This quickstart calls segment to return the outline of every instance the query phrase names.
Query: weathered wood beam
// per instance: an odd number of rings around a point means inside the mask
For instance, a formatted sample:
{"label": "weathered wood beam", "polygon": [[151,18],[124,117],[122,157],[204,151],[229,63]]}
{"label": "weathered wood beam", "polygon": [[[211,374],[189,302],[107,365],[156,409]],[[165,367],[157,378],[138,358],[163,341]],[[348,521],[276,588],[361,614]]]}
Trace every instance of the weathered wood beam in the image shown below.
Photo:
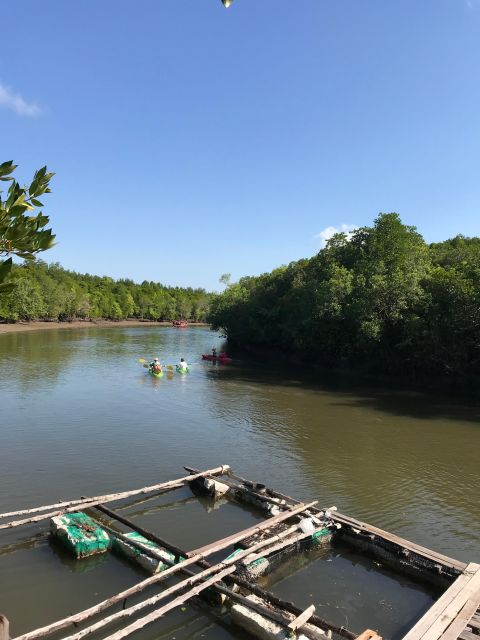
{"label": "weathered wood beam", "polygon": [[[282,599],[255,584],[236,575],[230,576],[226,579],[227,584],[234,584],[252,593],[273,606],[297,616],[301,614],[303,610],[298,607],[293,603]],[[145,537],[175,554],[186,557],[188,553],[184,550],[180,549],[164,538],[136,526],[137,525],[120,515],[119,521],[125,524],[142,535],[146,533]],[[332,631],[349,640],[355,640],[357,635],[345,627],[335,625],[321,618],[315,614],[311,619],[311,622],[320,628],[326,631]],[[226,588],[220,585],[215,585],[214,589],[219,592],[238,601],[237,594]],[[195,563],[202,568],[209,568],[211,565],[207,561],[202,559]],[[269,618],[269,609],[259,612]],[[116,513],[110,510],[106,510],[116,518]],[[270,616],[270,617],[278,622],[277,618]],[[256,609],[252,605],[251,609]],[[168,564],[170,562],[163,560]],[[188,569],[183,572],[187,573]]]}
{"label": "weathered wood beam", "polygon": [[75,511],[79,508],[89,508],[102,503],[115,501],[135,495],[143,494],[161,490],[165,491],[179,488],[199,477],[203,477],[207,475],[222,475],[229,469],[228,464],[223,466],[201,472],[197,474],[184,477],[158,484],[133,490],[93,497],[89,497],[28,509],[0,514],[0,519],[20,515],[24,515],[46,511],[53,508],[57,510],[51,512],[25,519],[13,521],[6,523],[0,524],[0,529],[5,529],[36,522],[69,512]]}
{"label": "weathered wood beam", "polygon": [[240,532],[231,535],[217,542],[208,544],[188,552],[186,556],[190,557],[194,555],[209,553],[213,550],[220,544],[227,544],[231,545],[254,534],[259,533],[269,528],[305,511],[315,505],[318,502],[314,501],[306,504],[302,504],[290,510],[287,510],[276,516],[268,518],[260,524],[252,526]]}
{"label": "weathered wood beam", "polygon": [[[119,640],[142,628],[161,617],[171,610],[183,604],[206,589],[222,580],[227,575],[233,571],[234,567],[229,567],[202,583],[196,586],[191,590],[175,599],[166,605],[152,612],[146,616],[138,620],[126,627],[124,627],[106,638],[104,640]],[[72,640],[77,636],[72,636],[63,640]]]}
{"label": "weathered wood beam", "polygon": [[[81,640],[84,636],[89,635],[110,624],[135,615],[145,607],[154,605],[158,602],[203,580],[215,572],[214,581],[215,583],[230,573],[234,572],[236,567],[233,565],[223,569],[219,573],[217,565],[200,573],[188,578],[165,590],[135,605],[112,614],[88,627],[85,628],[78,632],[63,639],[64,640]],[[187,593],[177,599],[179,604],[184,602],[189,598]],[[210,580],[202,584],[213,584]]]}

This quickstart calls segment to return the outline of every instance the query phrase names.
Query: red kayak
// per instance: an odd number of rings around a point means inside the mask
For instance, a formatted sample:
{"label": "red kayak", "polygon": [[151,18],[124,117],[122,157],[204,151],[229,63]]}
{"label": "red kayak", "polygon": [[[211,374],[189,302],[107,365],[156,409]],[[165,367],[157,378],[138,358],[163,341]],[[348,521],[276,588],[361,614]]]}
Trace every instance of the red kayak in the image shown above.
{"label": "red kayak", "polygon": [[231,358],[225,354],[220,354],[216,355],[210,354],[203,354],[202,357],[203,360],[215,361],[226,362],[231,362],[233,358]]}

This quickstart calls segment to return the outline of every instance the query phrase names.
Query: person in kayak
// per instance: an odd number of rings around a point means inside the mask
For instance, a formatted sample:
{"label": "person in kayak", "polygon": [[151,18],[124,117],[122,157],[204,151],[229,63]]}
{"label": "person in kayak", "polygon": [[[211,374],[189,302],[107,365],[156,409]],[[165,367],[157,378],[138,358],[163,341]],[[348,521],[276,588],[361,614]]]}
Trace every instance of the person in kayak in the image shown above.
{"label": "person in kayak", "polygon": [[214,346],[212,349],[212,355],[213,357],[217,357],[217,350]]}
{"label": "person in kayak", "polygon": [[162,371],[162,367],[159,361],[158,357],[156,357],[153,362],[149,364],[149,368],[155,373],[159,373]]}
{"label": "person in kayak", "polygon": [[188,370],[188,366],[184,358],[181,358],[179,365],[177,365],[179,370],[186,371]]}

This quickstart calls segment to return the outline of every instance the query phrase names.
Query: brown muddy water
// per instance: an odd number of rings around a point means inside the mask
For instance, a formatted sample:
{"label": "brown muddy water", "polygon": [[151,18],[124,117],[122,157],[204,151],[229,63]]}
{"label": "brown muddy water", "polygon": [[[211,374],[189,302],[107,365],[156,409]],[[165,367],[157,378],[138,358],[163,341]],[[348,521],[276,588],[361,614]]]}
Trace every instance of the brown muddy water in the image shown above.
{"label": "brown muddy water", "polygon": [[[334,378],[322,380],[297,370],[239,360],[228,366],[201,362],[200,354],[223,343],[216,333],[200,328],[185,329],[147,327],[33,332],[0,336],[0,512],[67,499],[145,486],[183,475],[183,464],[207,469],[228,462],[237,472],[302,499],[318,499],[322,506],[335,505],[342,511],[461,560],[480,561],[480,409],[418,394],[364,386]],[[320,616],[359,632],[368,627],[393,640],[398,640],[439,594],[430,587],[394,573],[367,558],[341,547],[298,556],[268,577],[267,584],[275,592],[304,606],[314,603]],[[76,562],[49,540],[47,522],[0,533],[0,611],[10,619],[12,637],[87,607],[145,578],[144,573],[111,554]],[[219,505],[193,496],[188,487],[121,510],[138,523],[182,547],[192,549],[257,522],[262,514],[228,502]],[[205,638],[214,640],[246,637],[231,626],[228,617],[221,619],[188,605],[132,636],[140,640]],[[137,358],[159,356],[167,363],[176,363],[182,355],[191,365],[190,374],[157,380],[146,375]],[[71,627],[55,637],[63,637],[75,632]]]}

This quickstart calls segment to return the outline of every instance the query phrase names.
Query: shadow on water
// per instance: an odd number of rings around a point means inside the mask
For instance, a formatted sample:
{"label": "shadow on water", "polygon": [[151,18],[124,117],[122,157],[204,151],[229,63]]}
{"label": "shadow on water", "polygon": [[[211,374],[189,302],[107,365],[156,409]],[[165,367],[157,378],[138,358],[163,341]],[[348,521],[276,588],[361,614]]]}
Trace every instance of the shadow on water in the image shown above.
{"label": "shadow on water", "polygon": [[[283,362],[260,361],[256,358],[246,358],[243,354],[241,359],[236,359],[232,365],[222,365],[221,375],[222,379],[253,384],[284,387],[291,389],[300,388],[304,390],[322,393],[335,394],[336,401],[332,403],[341,406],[369,408],[397,416],[404,416],[424,420],[441,419],[472,422],[480,426],[480,402],[463,398],[446,397],[437,393],[428,393],[409,389],[397,382],[388,383],[371,379],[365,380],[358,376],[339,372],[307,371],[297,365],[287,365]],[[219,374],[219,369],[212,368],[211,375]]]}

